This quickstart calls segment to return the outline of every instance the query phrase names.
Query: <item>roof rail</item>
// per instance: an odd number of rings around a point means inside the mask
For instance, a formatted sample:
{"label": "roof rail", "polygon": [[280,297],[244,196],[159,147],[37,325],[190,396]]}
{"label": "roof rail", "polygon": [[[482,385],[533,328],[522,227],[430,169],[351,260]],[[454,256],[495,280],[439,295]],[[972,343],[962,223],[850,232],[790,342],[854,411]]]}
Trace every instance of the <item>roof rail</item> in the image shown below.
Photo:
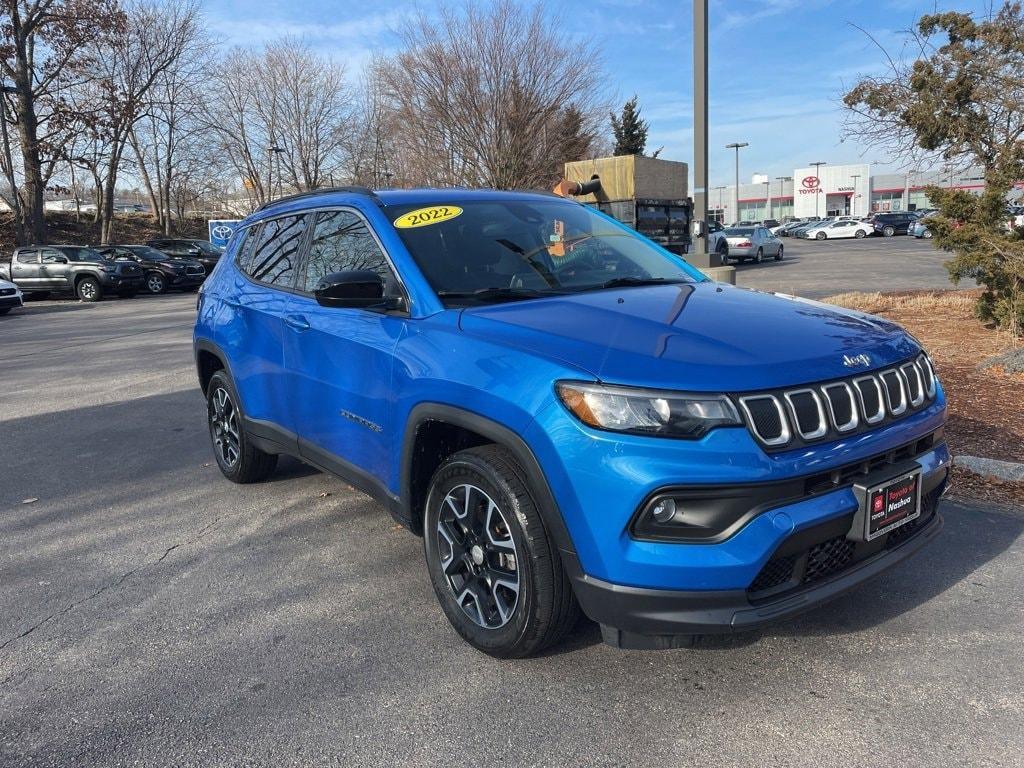
{"label": "roof rail", "polygon": [[342,186],[338,187],[327,187],[314,189],[281,197],[267,202],[257,208],[255,212],[259,212],[279,204],[301,199],[315,195],[326,193],[345,193],[365,195],[372,198],[380,204],[380,202],[375,192],[367,187],[359,186]]}

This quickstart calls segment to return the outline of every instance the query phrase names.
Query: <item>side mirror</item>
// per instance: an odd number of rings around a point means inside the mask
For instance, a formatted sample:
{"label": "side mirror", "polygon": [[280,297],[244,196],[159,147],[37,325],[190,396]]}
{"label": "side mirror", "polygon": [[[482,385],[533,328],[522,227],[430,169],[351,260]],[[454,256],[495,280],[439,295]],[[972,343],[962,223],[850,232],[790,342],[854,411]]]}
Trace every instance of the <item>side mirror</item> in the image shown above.
{"label": "side mirror", "polygon": [[348,270],[329,274],[320,279],[314,290],[314,297],[321,306],[338,308],[395,309],[400,308],[401,300],[395,297],[385,298],[385,283],[383,278],[375,272],[368,270]]}

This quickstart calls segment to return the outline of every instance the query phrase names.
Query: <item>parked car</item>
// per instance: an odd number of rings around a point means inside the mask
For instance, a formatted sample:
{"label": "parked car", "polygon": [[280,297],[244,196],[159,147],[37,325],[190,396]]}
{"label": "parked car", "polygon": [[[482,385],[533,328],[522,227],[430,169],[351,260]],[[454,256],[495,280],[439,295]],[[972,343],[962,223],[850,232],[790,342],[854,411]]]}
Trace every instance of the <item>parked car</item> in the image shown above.
{"label": "parked car", "polygon": [[184,258],[172,257],[152,247],[143,245],[110,245],[96,248],[105,258],[116,261],[125,260],[138,264],[144,271],[146,290],[152,294],[161,294],[170,289],[186,291],[196,290],[206,278],[206,270],[199,261]]}
{"label": "parked car", "polygon": [[935,214],[930,212],[918,218],[910,227],[909,233],[916,238],[931,239],[933,235],[928,226],[929,220]]}
{"label": "parked car", "polygon": [[209,276],[217,264],[224,249],[206,240],[182,238],[157,238],[147,242],[148,245],[170,256],[188,258],[200,262]]}
{"label": "parked car", "polygon": [[143,271],[138,265],[126,262],[110,262],[95,250],[83,246],[51,245],[20,247],[15,250],[6,274],[25,294],[47,295],[52,292],[73,293],[84,302],[98,302],[109,292],[125,298],[134,297],[143,284]]}
{"label": "parked car", "polygon": [[267,478],[283,453],[335,474],[381,501],[396,519],[423,537],[427,571],[444,614],[462,637],[483,652],[507,658],[534,654],[563,637],[576,621],[578,608],[601,625],[602,638],[618,647],[679,648],[698,634],[731,633],[802,613],[906,558],[937,535],[950,457],[943,435],[947,406],[932,365],[917,341],[891,321],[836,307],[719,284],[624,226],[583,205],[538,193],[451,190],[321,191],[275,201],[243,220],[224,259],[200,293],[193,343],[215,461],[226,479],[243,484]]}
{"label": "parked car", "polygon": [[771,230],[776,227],[780,226],[780,222],[775,219],[765,219],[759,224],[767,229]]}
{"label": "parked car", "polygon": [[788,237],[792,236],[793,231],[801,227],[809,225],[811,223],[803,219],[795,219],[783,225],[773,232],[777,236],[784,237]]}
{"label": "parked car", "polygon": [[886,237],[903,234],[907,234],[911,225],[917,220],[917,216],[910,212],[889,212],[875,214],[871,222],[875,233],[879,234]]}
{"label": "parked car", "polygon": [[12,309],[23,306],[23,297],[22,293],[15,283],[9,281],[4,279],[0,279],[0,316],[8,314]]}
{"label": "parked car", "polygon": [[856,220],[842,219],[822,224],[820,223],[809,228],[801,230],[801,236],[808,239],[824,240],[829,239],[852,238],[862,238],[873,233],[871,226]]}
{"label": "parked car", "polygon": [[751,226],[729,227],[718,233],[710,246],[720,255],[723,265],[728,264],[731,259],[740,262],[752,260],[756,263],[761,263],[765,257],[773,257],[777,261],[782,260],[784,252],[783,244],[763,226]]}

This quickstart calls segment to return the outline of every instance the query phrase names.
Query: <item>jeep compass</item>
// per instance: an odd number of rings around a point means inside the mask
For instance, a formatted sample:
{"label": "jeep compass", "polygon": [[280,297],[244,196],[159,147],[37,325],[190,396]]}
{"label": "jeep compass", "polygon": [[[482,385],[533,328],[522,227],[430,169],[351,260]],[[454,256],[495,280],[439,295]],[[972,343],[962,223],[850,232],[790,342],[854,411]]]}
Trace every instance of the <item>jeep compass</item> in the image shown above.
{"label": "jeep compass", "polygon": [[238,484],[264,480],[284,453],[342,478],[373,497],[422,540],[429,577],[445,616],[466,642],[496,657],[524,657],[560,640],[582,612],[600,625],[604,641],[623,649],[689,646],[695,636],[752,629],[820,605],[909,556],[936,535],[942,524],[936,509],[947,480],[949,455],[943,436],[946,402],[930,358],[913,337],[888,320],[797,298],[711,282],[683,260],[591,207],[543,193],[452,190],[379,191],[345,187],[292,196],[266,205],[241,223],[200,294],[194,346],[214,454],[221,473]]}

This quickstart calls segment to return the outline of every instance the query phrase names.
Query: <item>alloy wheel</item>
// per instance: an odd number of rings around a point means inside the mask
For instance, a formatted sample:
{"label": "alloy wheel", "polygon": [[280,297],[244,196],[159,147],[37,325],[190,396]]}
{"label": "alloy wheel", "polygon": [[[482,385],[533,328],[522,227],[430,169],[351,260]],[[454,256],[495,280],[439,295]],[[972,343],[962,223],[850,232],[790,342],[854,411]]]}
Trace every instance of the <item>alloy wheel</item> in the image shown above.
{"label": "alloy wheel", "polygon": [[96,285],[90,281],[84,281],[79,288],[81,298],[87,300],[92,300],[96,295]]}
{"label": "alloy wheel", "polygon": [[229,394],[224,388],[218,388],[211,394],[210,427],[215,448],[218,452],[218,456],[226,467],[233,467],[240,457],[240,441],[237,412]]}
{"label": "alloy wheel", "polygon": [[150,292],[155,293],[162,293],[164,286],[164,281],[159,275],[150,275],[147,281],[147,287]]}
{"label": "alloy wheel", "polygon": [[459,606],[474,623],[486,629],[497,629],[509,622],[518,604],[520,589],[519,558],[508,521],[496,503],[482,489],[465,483],[452,488],[442,501],[436,531],[439,558],[442,570]]}

